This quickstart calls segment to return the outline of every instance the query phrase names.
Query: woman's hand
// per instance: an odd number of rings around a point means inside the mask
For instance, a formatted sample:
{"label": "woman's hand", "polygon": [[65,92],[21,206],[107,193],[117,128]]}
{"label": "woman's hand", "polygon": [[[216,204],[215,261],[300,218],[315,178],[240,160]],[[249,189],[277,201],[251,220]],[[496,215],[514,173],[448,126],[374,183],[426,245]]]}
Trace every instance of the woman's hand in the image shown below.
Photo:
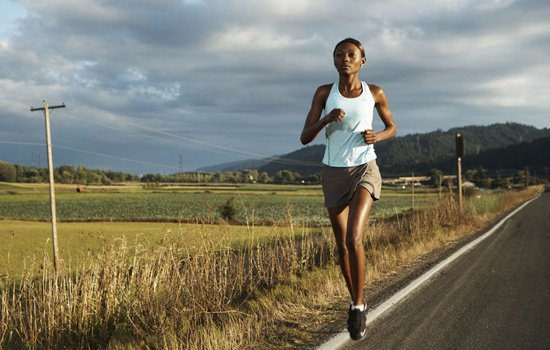
{"label": "woman's hand", "polygon": [[326,120],[327,124],[333,122],[339,122],[344,118],[345,114],[346,114],[344,110],[336,108],[329,113],[330,114],[325,115],[324,119]]}
{"label": "woman's hand", "polygon": [[377,135],[377,133],[373,130],[369,129],[362,132],[362,133],[364,141],[368,144],[374,144],[378,142],[379,141]]}

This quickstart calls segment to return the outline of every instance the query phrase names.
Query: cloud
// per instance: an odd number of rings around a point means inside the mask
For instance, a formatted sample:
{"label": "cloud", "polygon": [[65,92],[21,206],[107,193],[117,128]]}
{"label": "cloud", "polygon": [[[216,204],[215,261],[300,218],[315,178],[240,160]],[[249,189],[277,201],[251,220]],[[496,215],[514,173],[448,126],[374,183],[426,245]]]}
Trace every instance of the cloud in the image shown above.
{"label": "cloud", "polygon": [[[52,103],[66,102],[67,110],[57,111],[52,123],[56,143],[67,148],[56,150],[56,164],[74,163],[142,172],[171,171],[181,154],[187,170],[210,164],[289,152],[301,147],[298,138],[316,86],[337,80],[331,56],[334,43],[351,35],[366,45],[368,63],[361,75],[363,79],[381,85],[385,90],[401,133],[430,131],[469,124],[483,124],[517,120],[540,127],[549,127],[546,113],[550,104],[544,93],[550,87],[545,78],[550,72],[546,59],[550,49],[550,9],[543,1],[397,0],[382,2],[339,1],[241,0],[222,1],[214,0],[73,0],[11,1],[0,27],[0,83],[4,89],[0,101],[0,141],[34,142],[43,138],[38,115],[27,110],[45,99]],[[4,144],[0,145],[0,159],[29,163],[29,146]],[[166,169],[105,158],[91,153],[80,153],[69,148],[166,165]]]}

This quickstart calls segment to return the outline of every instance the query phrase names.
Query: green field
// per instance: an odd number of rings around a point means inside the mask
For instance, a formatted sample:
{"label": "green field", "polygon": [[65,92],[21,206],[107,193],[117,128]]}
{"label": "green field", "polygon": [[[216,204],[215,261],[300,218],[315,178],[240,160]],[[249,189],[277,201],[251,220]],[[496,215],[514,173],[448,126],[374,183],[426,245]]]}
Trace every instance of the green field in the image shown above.
{"label": "green field", "polygon": [[[209,186],[183,185],[176,186],[172,185],[147,190],[135,185],[106,187],[86,187],[84,193],[77,193],[74,186],[59,186],[56,190],[56,199],[58,220],[67,222],[76,221],[95,221],[196,222],[217,223],[221,218],[219,207],[232,197],[237,214],[235,218],[236,223],[274,224],[288,223],[291,218],[295,223],[319,224],[323,225],[328,224],[320,186],[274,185],[248,185]],[[49,198],[48,188],[44,185],[25,185],[3,184],[0,187],[0,219],[36,221],[46,221],[50,219]],[[413,202],[413,197],[409,191],[403,190],[383,190],[383,199],[374,205],[372,218],[385,217],[410,208]],[[421,193],[417,190],[414,199],[415,205],[421,206],[427,204],[434,195],[431,191]]]}

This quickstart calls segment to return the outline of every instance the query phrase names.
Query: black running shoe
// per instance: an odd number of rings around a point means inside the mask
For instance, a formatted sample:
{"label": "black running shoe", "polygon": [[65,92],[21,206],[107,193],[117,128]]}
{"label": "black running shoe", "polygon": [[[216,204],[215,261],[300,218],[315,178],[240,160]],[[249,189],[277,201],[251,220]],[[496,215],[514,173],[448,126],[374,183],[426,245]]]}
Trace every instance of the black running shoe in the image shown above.
{"label": "black running shoe", "polygon": [[350,336],[353,340],[359,340],[365,337],[366,333],[366,311],[362,311],[355,309],[350,311],[350,319],[348,323],[348,329]]}

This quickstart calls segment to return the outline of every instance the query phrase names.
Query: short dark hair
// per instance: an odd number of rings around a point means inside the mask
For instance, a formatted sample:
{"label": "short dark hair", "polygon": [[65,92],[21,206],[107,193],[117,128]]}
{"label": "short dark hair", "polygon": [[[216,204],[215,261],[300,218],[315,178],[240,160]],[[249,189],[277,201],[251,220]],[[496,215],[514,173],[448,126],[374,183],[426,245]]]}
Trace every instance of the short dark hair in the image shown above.
{"label": "short dark hair", "polygon": [[358,47],[360,50],[363,58],[366,57],[364,47],[361,42],[355,39],[351,38],[347,38],[342,40],[335,46],[333,53],[333,57],[334,57],[336,53],[336,49],[342,44],[346,43],[350,43]]}

